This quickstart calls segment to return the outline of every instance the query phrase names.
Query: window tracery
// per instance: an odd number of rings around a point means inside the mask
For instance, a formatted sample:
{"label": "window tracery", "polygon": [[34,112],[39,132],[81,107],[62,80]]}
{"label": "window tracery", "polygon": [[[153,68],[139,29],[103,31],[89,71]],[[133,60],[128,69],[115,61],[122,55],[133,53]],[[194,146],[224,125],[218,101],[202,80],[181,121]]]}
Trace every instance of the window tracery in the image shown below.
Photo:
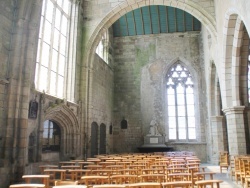
{"label": "window tracery", "polygon": [[169,139],[172,140],[189,140],[196,139],[196,130],[195,113],[194,90],[194,85],[192,77],[188,69],[178,62],[171,68],[167,75],[167,80],[166,84],[167,92],[167,108]]}

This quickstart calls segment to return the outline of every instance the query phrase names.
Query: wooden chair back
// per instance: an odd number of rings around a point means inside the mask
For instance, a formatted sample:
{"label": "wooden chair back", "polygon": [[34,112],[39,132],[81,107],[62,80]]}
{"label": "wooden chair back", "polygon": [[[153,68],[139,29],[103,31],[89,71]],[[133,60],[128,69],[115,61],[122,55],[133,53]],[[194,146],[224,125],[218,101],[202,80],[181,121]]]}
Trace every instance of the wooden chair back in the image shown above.
{"label": "wooden chair back", "polygon": [[181,188],[179,187],[184,188],[191,188],[192,186],[192,181],[176,181],[174,182],[166,182],[162,183],[162,187],[165,188],[174,188],[176,187]]}
{"label": "wooden chair back", "polygon": [[56,181],[55,182],[55,186],[62,185],[78,185],[78,181],[62,181],[58,180]]}
{"label": "wooden chair back", "polygon": [[43,184],[12,184],[14,185],[10,185],[9,188],[45,188],[45,185]]}
{"label": "wooden chair back", "polygon": [[161,183],[147,182],[143,182],[145,183],[140,183],[130,184],[129,183],[127,187],[132,188],[161,188],[161,186],[162,188]]}

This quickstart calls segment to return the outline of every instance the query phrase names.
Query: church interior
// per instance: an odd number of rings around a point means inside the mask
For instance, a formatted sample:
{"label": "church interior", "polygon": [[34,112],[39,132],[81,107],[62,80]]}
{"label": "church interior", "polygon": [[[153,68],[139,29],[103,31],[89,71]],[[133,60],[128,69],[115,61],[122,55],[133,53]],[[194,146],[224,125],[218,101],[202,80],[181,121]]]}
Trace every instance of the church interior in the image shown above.
{"label": "church interior", "polygon": [[22,175],[38,173],[40,165],[72,160],[85,160],[99,155],[126,154],[149,152],[192,152],[204,163],[220,165],[220,152],[226,152],[231,156],[250,154],[250,111],[249,107],[250,97],[250,48],[249,43],[250,21],[250,0],[244,0],[38,0],[0,0],[0,136],[0,187],[6,188],[22,179]]}

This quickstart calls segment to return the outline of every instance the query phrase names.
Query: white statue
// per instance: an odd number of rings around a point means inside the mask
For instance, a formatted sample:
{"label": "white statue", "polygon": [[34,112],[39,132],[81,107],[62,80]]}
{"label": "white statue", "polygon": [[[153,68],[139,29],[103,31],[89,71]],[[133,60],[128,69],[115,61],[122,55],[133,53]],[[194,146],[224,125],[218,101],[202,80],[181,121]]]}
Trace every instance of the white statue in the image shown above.
{"label": "white statue", "polygon": [[159,133],[158,129],[158,126],[156,121],[154,118],[150,123],[149,134],[148,132],[147,136],[163,136]]}

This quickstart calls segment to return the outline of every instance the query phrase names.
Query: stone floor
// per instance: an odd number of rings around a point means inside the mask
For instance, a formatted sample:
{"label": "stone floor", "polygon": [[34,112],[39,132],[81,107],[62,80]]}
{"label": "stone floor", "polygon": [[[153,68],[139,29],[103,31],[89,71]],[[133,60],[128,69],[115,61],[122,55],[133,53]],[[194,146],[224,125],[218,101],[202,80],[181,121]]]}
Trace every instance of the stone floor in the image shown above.
{"label": "stone floor", "polygon": [[208,164],[203,164],[203,166],[207,166],[208,170],[207,168],[208,171],[212,171],[216,173],[214,176],[214,179],[218,179],[223,180],[223,183],[220,184],[220,188],[243,188],[243,187],[240,183],[239,181],[237,185],[236,182],[231,180],[229,175],[227,171],[224,168],[221,174],[220,171],[220,170],[219,166],[215,166]]}

